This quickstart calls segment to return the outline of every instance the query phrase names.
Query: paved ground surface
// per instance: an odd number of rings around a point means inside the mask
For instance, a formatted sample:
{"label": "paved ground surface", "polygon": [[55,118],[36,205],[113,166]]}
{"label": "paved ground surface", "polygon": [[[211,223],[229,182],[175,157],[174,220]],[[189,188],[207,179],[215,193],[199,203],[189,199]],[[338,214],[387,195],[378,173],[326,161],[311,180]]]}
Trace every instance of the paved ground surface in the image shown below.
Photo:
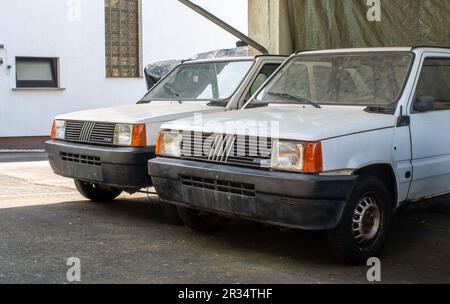
{"label": "paved ground surface", "polygon": [[[124,196],[112,204],[95,204],[86,201],[75,191],[71,181],[54,175],[46,162],[0,163],[0,283],[66,283],[67,261],[69,257],[81,258],[82,283],[367,283],[366,276],[367,267],[349,267],[338,265],[328,256],[325,236],[321,233],[310,233],[298,231],[283,232],[251,223],[236,221],[226,230],[214,235],[203,235],[192,232],[186,227],[169,225],[162,215],[155,197],[152,202],[143,196]],[[437,211],[408,211],[396,216],[392,233],[382,259],[382,280],[388,283],[450,283],[450,214],[448,206],[441,206]]]}
{"label": "paved ground surface", "polygon": [[19,153],[15,152],[4,152],[0,151],[0,163],[9,162],[25,162],[42,161],[47,160],[47,154],[44,152],[28,152],[24,151]]}

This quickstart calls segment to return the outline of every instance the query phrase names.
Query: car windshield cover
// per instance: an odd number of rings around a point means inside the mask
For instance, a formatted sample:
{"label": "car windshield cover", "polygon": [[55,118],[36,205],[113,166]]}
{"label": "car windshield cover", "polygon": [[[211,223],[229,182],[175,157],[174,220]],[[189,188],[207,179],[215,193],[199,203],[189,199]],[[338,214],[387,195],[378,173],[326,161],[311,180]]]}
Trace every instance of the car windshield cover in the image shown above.
{"label": "car windshield cover", "polygon": [[171,101],[175,100],[182,101],[211,100],[223,100],[229,98],[237,89],[250,69],[253,63],[250,59],[245,61],[214,62],[196,63],[188,63],[182,64],[177,67],[164,79],[148,92],[141,102],[150,102],[154,100],[164,100]]}
{"label": "car windshield cover", "polygon": [[300,55],[292,58],[286,64],[262,90],[253,102],[258,103],[290,103],[295,102],[316,105],[340,105],[373,106],[385,107],[393,105],[397,102],[404,87],[412,61],[413,55],[408,52],[373,52],[369,53]]}

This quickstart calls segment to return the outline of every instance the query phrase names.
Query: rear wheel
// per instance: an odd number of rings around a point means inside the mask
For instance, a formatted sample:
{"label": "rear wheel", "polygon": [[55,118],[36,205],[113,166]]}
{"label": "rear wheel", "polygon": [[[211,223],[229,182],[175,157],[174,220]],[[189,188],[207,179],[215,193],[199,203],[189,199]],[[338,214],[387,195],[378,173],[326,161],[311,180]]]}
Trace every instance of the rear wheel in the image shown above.
{"label": "rear wheel", "polygon": [[86,182],[78,180],[75,180],[75,185],[80,194],[91,201],[104,203],[112,201],[119,196],[122,192],[122,190],[112,187],[104,185]]}
{"label": "rear wheel", "polygon": [[342,218],[340,225],[335,229],[328,232],[328,240],[332,254],[340,260],[348,264],[358,265],[366,263],[369,258],[378,256],[383,249],[391,222],[392,214],[392,198],[383,182],[374,177],[368,176],[361,176],[360,181],[356,187]]}
{"label": "rear wheel", "polygon": [[178,212],[181,219],[185,225],[196,231],[203,232],[215,232],[224,229],[227,225],[231,219],[218,215],[186,208],[178,207]]}

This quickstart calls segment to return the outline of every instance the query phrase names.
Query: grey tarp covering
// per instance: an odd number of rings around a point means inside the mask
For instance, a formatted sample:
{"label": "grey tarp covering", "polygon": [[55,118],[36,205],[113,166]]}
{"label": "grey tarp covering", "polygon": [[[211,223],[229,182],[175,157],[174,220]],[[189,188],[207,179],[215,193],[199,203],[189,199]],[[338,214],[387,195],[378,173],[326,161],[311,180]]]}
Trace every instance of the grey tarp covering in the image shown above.
{"label": "grey tarp covering", "polygon": [[162,61],[153,63],[148,65],[145,69],[145,75],[148,89],[149,89],[155,85],[158,81],[168,73],[177,65],[182,62],[180,61],[182,60],[170,60],[166,61]]}
{"label": "grey tarp covering", "polygon": [[380,0],[381,14],[381,22],[368,22],[367,14],[369,9],[368,2],[377,2],[379,1],[356,0],[288,0],[289,4],[291,32],[295,50],[361,47],[404,46],[418,46],[422,45],[435,46],[450,46],[450,0]]}
{"label": "grey tarp covering", "polygon": [[247,47],[237,47],[239,48],[223,49],[217,50],[198,54],[191,58],[191,59],[195,60],[206,59],[223,58],[228,57],[244,57],[249,56],[249,48]]}

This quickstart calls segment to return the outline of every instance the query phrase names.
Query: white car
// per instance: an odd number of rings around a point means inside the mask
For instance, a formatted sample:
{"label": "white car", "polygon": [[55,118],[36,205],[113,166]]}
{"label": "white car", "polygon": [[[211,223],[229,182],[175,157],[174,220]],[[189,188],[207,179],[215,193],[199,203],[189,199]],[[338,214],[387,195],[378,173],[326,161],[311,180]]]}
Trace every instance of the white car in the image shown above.
{"label": "white car", "polygon": [[282,56],[258,56],[186,61],[180,64],[152,88],[140,102],[136,105],[91,110],[56,116],[52,129],[52,140],[45,144],[51,166],[56,174],[74,179],[77,188],[82,195],[94,201],[109,201],[115,198],[123,191],[131,193],[150,186],[151,182],[147,169],[147,161],[154,157],[156,139],[161,124],[176,119],[190,116],[196,113],[212,113],[241,109],[254,93],[281,64],[287,58]]}
{"label": "white car", "polygon": [[[450,49],[431,47],[410,48],[349,49],[298,53],[289,58],[255,95],[246,107],[254,108],[230,113],[206,114],[202,120],[182,120],[163,124],[157,147],[159,157],[149,162],[149,171],[156,189],[162,201],[179,206],[179,214],[187,225],[198,230],[215,230],[224,227],[229,218],[234,216],[289,228],[327,231],[330,248],[335,256],[348,263],[365,263],[367,259],[378,255],[384,246],[393,213],[404,205],[448,198],[450,179]],[[257,125],[270,125],[269,133]]]}

